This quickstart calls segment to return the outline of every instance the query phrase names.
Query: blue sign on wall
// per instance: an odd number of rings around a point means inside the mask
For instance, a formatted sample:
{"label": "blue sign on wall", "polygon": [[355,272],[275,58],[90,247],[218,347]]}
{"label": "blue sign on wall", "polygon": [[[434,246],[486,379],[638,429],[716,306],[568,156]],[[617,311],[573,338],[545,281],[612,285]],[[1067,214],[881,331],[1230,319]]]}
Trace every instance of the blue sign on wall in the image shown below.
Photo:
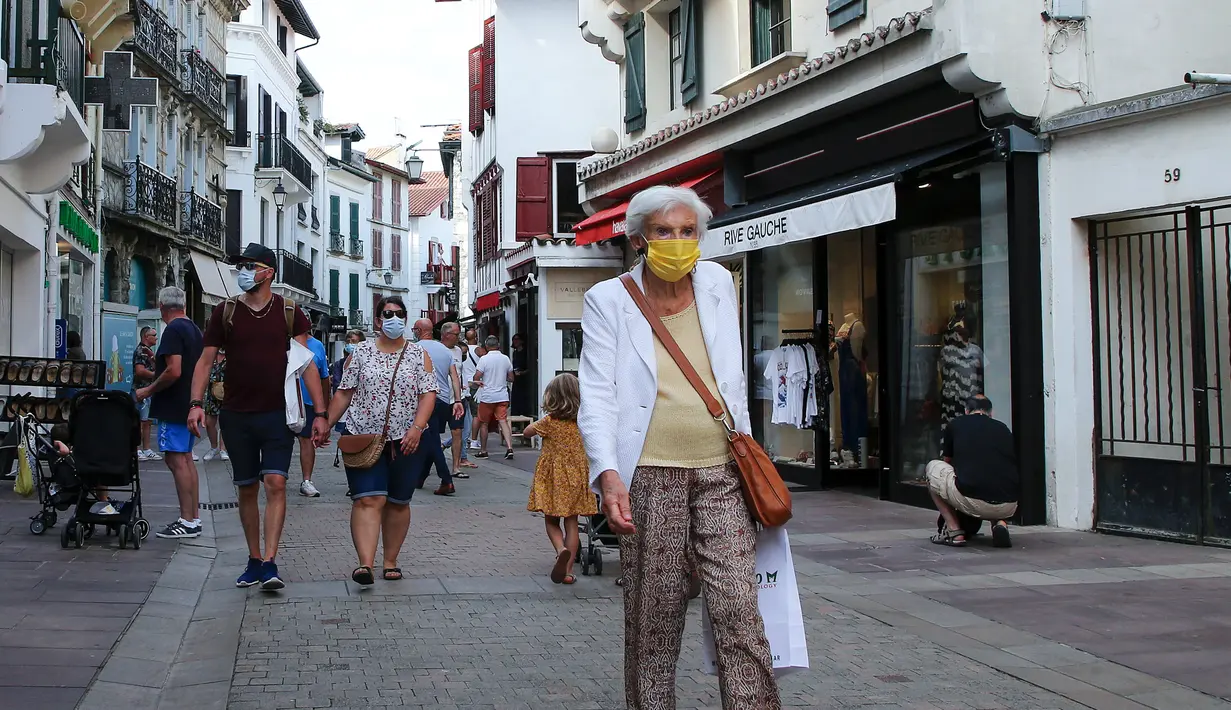
{"label": "blue sign on wall", "polygon": [[106,389],[130,391],[132,387],[132,359],[137,343],[138,330],[136,316],[130,315],[104,313],[102,317],[103,340],[102,340],[103,358],[106,362]]}
{"label": "blue sign on wall", "polygon": [[55,319],[55,357],[59,359],[63,359],[67,357],[67,341],[68,323],[66,319]]}

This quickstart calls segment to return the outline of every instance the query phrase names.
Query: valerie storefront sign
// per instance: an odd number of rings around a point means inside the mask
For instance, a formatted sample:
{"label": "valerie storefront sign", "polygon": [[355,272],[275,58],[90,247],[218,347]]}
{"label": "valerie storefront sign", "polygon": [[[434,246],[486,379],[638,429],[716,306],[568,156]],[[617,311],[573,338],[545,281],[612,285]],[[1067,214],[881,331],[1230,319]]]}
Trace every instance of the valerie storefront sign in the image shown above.
{"label": "valerie storefront sign", "polygon": [[712,259],[797,241],[804,240],[891,221],[896,218],[896,200],[895,185],[890,183],[849,194],[844,195],[779,212],[710,229],[702,242],[702,258]]}

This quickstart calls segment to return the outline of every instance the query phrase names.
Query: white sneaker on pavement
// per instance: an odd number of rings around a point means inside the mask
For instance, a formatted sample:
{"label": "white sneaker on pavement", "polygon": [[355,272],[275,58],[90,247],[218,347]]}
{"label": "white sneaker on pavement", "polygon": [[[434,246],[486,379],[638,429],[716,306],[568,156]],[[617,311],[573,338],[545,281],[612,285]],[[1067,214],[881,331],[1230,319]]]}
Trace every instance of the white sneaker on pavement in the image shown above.
{"label": "white sneaker on pavement", "polygon": [[320,497],[320,493],[310,480],[306,480],[301,483],[300,490],[300,495],[307,497]]}
{"label": "white sneaker on pavement", "polygon": [[144,462],[150,460],[147,450],[138,450],[137,454],[139,462]]}
{"label": "white sneaker on pavement", "polygon": [[195,462],[200,461],[200,457],[194,452],[192,454],[192,460]]}
{"label": "white sneaker on pavement", "polygon": [[155,461],[159,461],[163,459],[160,454],[151,450],[147,449],[145,453],[148,460]]}
{"label": "white sneaker on pavement", "polygon": [[475,451],[481,450],[481,443],[477,440],[470,440],[470,450]]}
{"label": "white sneaker on pavement", "polygon": [[211,461],[219,455],[219,450],[215,448],[211,448],[205,455],[202,459],[206,462]]}
{"label": "white sneaker on pavement", "polygon": [[221,450],[220,452],[220,456],[221,460],[225,461],[229,461],[230,459],[228,452],[225,450]]}

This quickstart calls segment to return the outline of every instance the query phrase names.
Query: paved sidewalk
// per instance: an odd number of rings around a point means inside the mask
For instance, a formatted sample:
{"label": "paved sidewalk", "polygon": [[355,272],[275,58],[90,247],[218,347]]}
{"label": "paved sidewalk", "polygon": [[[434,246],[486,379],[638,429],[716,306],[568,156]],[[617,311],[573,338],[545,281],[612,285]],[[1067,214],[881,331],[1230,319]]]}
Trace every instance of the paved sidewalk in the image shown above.
{"label": "paved sidewalk", "polygon": [[[280,566],[290,585],[280,595],[233,589],[233,581],[246,557],[234,509],[208,510],[207,535],[196,545],[181,545],[162,579],[83,701],[81,708],[461,708],[623,708],[622,621],[617,552],[609,550],[603,577],[581,577],[574,586],[552,585],[546,576],[552,561],[541,518],[525,511],[534,453],[520,448],[512,466],[491,460],[458,484],[456,497],[433,496],[435,477],[414,497],[411,533],[399,561],[408,579],[361,590],[347,580],[356,561],[350,542],[343,470],[332,468],[332,449],[320,453],[314,478],[322,498],[291,496]],[[936,514],[848,494],[799,492],[791,531],[813,668],[782,680],[783,702],[792,708],[1053,709],[1083,708],[1181,710],[1230,707],[1226,677],[1215,669],[1228,657],[1231,551],[1035,528],[1015,530],[1015,548],[1005,552],[980,543],[964,550],[940,548],[926,542]],[[692,605],[679,670],[679,708],[719,707],[715,678],[701,672],[699,609]],[[206,478],[211,508],[234,500],[225,468],[212,465]]]}

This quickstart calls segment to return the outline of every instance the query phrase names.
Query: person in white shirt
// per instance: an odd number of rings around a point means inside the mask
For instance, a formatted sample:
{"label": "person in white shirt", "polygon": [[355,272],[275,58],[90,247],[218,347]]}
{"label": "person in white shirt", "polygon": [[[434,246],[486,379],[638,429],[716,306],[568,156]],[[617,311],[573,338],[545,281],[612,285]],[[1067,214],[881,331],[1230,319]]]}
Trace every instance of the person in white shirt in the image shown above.
{"label": "person in white shirt", "polygon": [[513,382],[514,372],[511,360],[501,352],[499,340],[494,336],[488,336],[485,342],[487,353],[480,360],[473,380],[481,385],[477,393],[479,405],[478,412],[480,435],[480,451],[475,458],[488,459],[487,447],[490,427],[493,422],[498,423],[501,435],[506,446],[505,460],[513,458],[511,426],[508,420],[509,400],[509,384]]}
{"label": "person in white shirt", "polygon": [[460,342],[461,329],[459,324],[452,322],[441,325],[441,343],[448,348],[452,356],[453,362],[461,382],[460,397],[457,401],[463,405],[463,417],[451,420],[449,440],[451,444],[454,471],[457,478],[469,478],[468,474],[460,469],[477,467],[468,460],[467,448],[464,444],[462,432],[470,432],[471,411],[469,402],[470,396],[469,380],[465,371],[466,357]]}
{"label": "person in white shirt", "polygon": [[[466,344],[463,354],[464,356],[461,370],[467,407],[466,418],[464,429],[469,439],[469,450],[476,451],[480,450],[477,392],[479,385],[474,376],[477,371],[480,359],[488,351],[480,344],[476,342]],[[476,339],[472,330],[467,333],[469,338]]]}

